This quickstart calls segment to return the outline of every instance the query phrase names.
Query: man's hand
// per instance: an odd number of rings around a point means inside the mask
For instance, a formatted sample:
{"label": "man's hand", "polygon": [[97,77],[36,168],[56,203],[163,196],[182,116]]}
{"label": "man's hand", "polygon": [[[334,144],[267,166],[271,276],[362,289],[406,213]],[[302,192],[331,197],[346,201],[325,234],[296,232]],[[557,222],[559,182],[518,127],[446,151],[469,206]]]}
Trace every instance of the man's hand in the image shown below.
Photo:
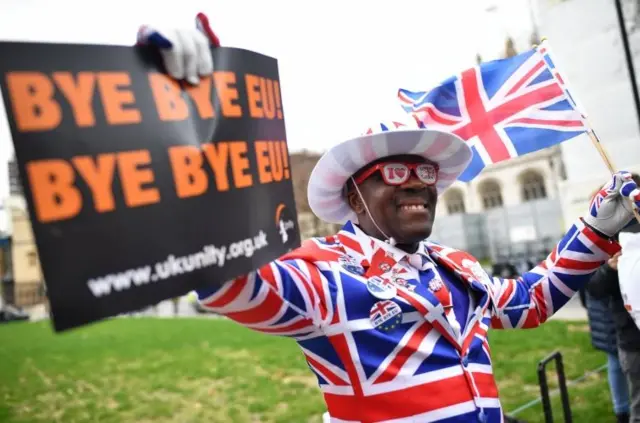
{"label": "man's hand", "polygon": [[588,215],[583,218],[585,223],[608,237],[612,237],[616,235],[634,219],[632,204],[635,208],[640,209],[640,191],[632,178],[630,173],[622,171],[614,174],[611,181],[603,186],[603,187],[594,197],[591,202]]}
{"label": "man's hand", "polygon": [[215,33],[210,29],[208,18],[203,13],[199,13],[196,18],[196,28],[188,29],[175,29],[177,28],[159,30],[147,25],[141,26],[138,32],[138,45],[152,45],[159,49],[163,59],[168,74],[178,80],[186,79],[190,84],[197,85],[201,77],[212,73],[214,66],[210,48],[220,46],[219,40]]}
{"label": "man's hand", "polygon": [[618,269],[618,265],[619,257],[620,257],[622,253],[621,252],[617,252],[614,256],[609,259],[607,263],[613,270],[617,271]]}

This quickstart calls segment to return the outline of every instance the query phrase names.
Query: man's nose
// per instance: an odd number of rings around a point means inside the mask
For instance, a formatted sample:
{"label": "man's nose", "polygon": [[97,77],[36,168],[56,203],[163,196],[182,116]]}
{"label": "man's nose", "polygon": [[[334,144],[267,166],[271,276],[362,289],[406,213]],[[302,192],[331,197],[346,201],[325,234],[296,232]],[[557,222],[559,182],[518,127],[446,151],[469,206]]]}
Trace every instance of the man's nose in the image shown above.
{"label": "man's nose", "polygon": [[426,188],[427,185],[423,182],[416,176],[414,172],[411,172],[408,180],[400,186],[402,189],[413,190],[418,190]]}

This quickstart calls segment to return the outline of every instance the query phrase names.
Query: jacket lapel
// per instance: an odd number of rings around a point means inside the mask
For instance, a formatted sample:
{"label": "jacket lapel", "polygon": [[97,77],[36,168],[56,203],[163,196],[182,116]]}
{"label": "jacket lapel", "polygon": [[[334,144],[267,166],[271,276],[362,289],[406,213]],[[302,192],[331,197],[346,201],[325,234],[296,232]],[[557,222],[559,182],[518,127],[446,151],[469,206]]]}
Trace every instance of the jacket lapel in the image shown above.
{"label": "jacket lapel", "polygon": [[346,254],[356,260],[366,271],[371,265],[370,261],[373,254],[373,245],[370,237],[365,234],[355,225],[349,220],[338,233],[337,237]]}
{"label": "jacket lapel", "polygon": [[490,303],[490,288],[483,283],[481,279],[486,279],[486,273],[481,275],[481,270],[477,261],[471,259],[466,253],[453,250],[452,249],[448,255],[446,249],[429,248],[430,255],[437,263],[447,269],[466,284],[472,291],[476,299],[476,307],[466,323],[465,331],[462,336],[462,352],[465,353],[472,347],[474,340],[478,341],[480,346],[486,335],[488,327],[484,317],[487,309]]}

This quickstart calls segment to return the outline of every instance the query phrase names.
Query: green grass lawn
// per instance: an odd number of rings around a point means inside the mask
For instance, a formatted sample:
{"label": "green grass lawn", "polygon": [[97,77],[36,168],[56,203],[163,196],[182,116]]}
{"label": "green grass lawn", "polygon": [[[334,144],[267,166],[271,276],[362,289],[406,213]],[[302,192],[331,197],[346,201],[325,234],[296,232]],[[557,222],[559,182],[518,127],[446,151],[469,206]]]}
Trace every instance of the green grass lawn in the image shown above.
{"label": "green grass lawn", "polygon": [[[138,423],[155,422],[320,422],[325,405],[313,378],[293,341],[258,334],[223,319],[178,319],[122,318],[97,324],[55,335],[48,322],[0,325],[0,422],[22,423],[55,422],[134,422]],[[592,349],[585,323],[568,323],[553,321],[533,331],[493,331],[490,337],[502,400],[507,412],[539,396],[536,371],[537,362],[556,348],[563,352],[568,379],[574,379],[606,362],[604,355]],[[599,373],[569,388],[575,422],[611,422],[610,402],[605,373]],[[540,405],[518,415],[529,422],[543,422]],[[560,407],[556,406],[556,421],[561,421]],[[549,376],[555,386],[554,372]]]}

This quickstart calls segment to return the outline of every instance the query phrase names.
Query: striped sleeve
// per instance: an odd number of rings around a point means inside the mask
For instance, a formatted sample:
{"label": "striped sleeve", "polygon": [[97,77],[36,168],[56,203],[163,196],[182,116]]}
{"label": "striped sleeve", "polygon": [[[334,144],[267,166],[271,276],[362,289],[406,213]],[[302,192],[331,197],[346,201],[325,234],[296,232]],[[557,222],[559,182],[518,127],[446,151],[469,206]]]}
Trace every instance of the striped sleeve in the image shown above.
{"label": "striped sleeve", "polygon": [[492,327],[498,329],[521,328],[533,328],[543,323],[563,306],[586,284],[597,269],[609,258],[621,249],[619,244],[601,237],[579,220],[565,235],[544,261],[538,264],[535,268],[516,279],[493,278],[492,290],[494,307],[492,311]]}
{"label": "striped sleeve", "polygon": [[217,288],[197,292],[199,302],[204,308],[226,317],[253,330],[268,334],[286,336],[296,338],[308,336],[318,331],[328,316],[327,302],[324,294],[329,288],[329,282],[313,263],[299,259],[288,259],[274,261],[249,274],[228,282]]}

